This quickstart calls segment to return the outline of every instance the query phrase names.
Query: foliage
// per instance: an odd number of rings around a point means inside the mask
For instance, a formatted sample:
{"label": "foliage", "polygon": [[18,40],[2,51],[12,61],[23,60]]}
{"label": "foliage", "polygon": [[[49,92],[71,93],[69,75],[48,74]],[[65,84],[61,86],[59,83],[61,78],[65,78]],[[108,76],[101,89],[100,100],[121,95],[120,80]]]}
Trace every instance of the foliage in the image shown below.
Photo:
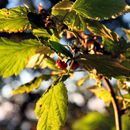
{"label": "foliage", "polygon": [[52,85],[39,100],[37,103],[35,113],[36,111],[36,114],[39,119],[38,125],[37,129],[40,130],[44,129],[49,130],[49,129],[60,130],[61,128],[61,126],[63,126],[65,122],[67,110],[67,93],[64,83],[60,82],[55,85]]}
{"label": "foliage", "polygon": [[[17,7],[9,9],[4,8],[0,10],[0,32],[3,33],[17,34],[22,33],[28,35],[31,33],[31,38],[24,40],[17,41],[2,37],[0,39],[0,76],[6,78],[14,75],[18,75],[24,68],[41,69],[49,69],[49,75],[46,75],[44,71],[41,75],[28,83],[21,86],[12,92],[15,94],[30,92],[34,89],[38,89],[40,83],[44,80],[52,79],[52,84],[45,92],[42,97],[38,100],[35,111],[38,118],[39,119],[37,127],[38,130],[60,130],[65,123],[67,111],[67,91],[64,82],[67,79],[76,71],[83,71],[87,70],[90,74],[93,73],[93,78],[98,82],[95,87],[90,89],[98,97],[102,99],[106,102],[111,102],[113,97],[112,93],[108,91],[103,83],[103,77],[109,79],[113,77],[117,79],[116,91],[113,91],[118,104],[122,110],[127,110],[130,106],[130,96],[125,95],[122,95],[121,91],[124,90],[130,95],[130,91],[128,85],[124,88],[121,86],[129,80],[130,76],[130,44],[123,37],[119,37],[117,33],[107,28],[106,25],[102,24],[102,20],[114,19],[123,14],[130,11],[130,7],[122,0],[96,0],[77,0],[74,2],[71,0],[63,0],[53,6],[50,12],[48,12],[43,9],[39,8],[37,13],[25,7]],[[82,86],[88,78],[86,75],[77,83],[78,86]],[[65,44],[61,43],[61,38],[65,38]],[[128,36],[128,30],[124,29]],[[102,122],[105,117],[100,118]],[[56,53],[58,58],[54,58]],[[86,29],[89,33],[85,33]],[[104,129],[107,129],[104,124]]]}
{"label": "foliage", "polygon": [[30,82],[23,85],[14,90],[13,91],[13,95],[17,94],[28,93],[32,91],[34,89],[38,89],[40,85],[43,80],[47,80],[51,77],[46,75],[42,75],[40,76],[35,78]]}
{"label": "foliage", "polygon": [[104,115],[97,112],[91,112],[91,113],[78,120],[74,123],[72,127],[73,129],[74,130],[79,130],[83,129],[81,130],[87,130],[85,129],[90,130],[102,130],[106,129],[107,130],[111,130],[113,126],[113,122],[110,116]]}
{"label": "foliage", "polygon": [[[105,130],[103,129],[110,130],[115,130],[115,128],[113,122],[114,118],[113,120],[113,116],[110,116],[106,115],[96,112],[93,112],[89,113],[90,114],[84,116],[84,117],[80,119],[75,122],[74,123],[72,127],[73,129],[71,130],[87,130],[85,129],[90,130]],[[127,115],[123,115],[122,119],[123,129],[124,130],[129,130],[129,128],[130,130],[129,119]]]}
{"label": "foliage", "polygon": [[29,11],[28,9],[24,7],[25,8],[21,7],[15,7],[17,8],[13,8],[9,10],[9,9],[4,8],[0,10],[0,32],[10,32],[8,33],[17,32],[21,32],[25,31],[29,29],[31,29],[31,24],[29,22],[27,15]]}

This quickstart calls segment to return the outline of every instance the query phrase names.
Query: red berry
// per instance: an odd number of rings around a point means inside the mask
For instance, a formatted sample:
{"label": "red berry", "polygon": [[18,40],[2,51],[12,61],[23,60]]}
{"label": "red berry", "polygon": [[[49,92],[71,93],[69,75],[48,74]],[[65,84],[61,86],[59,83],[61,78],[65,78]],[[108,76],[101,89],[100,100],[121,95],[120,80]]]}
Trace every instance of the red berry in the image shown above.
{"label": "red berry", "polygon": [[59,58],[56,62],[56,64],[60,69],[65,70],[67,66],[67,62],[66,64],[65,62],[60,60]]}

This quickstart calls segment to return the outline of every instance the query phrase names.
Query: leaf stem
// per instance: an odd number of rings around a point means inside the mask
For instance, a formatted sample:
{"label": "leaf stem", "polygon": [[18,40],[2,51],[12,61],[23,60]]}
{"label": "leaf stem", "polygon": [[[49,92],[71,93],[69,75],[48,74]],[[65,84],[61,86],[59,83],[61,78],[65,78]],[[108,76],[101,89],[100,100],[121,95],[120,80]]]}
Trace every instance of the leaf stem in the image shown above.
{"label": "leaf stem", "polygon": [[112,98],[112,103],[114,111],[115,116],[115,120],[116,130],[122,130],[121,116],[121,112],[119,107],[118,102],[116,98],[116,96],[112,86],[107,78],[104,77],[104,80],[106,87],[111,94]]}

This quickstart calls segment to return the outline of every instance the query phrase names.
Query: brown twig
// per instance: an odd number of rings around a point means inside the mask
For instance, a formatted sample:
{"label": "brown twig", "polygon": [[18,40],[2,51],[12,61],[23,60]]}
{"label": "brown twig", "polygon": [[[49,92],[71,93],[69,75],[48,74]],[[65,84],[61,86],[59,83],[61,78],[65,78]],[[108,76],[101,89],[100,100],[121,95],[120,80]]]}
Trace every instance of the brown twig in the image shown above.
{"label": "brown twig", "polygon": [[112,98],[112,103],[114,111],[115,116],[115,120],[116,130],[122,130],[121,116],[121,112],[119,107],[118,102],[116,98],[116,96],[112,86],[111,85],[108,79],[106,78],[104,78],[104,80],[106,87],[111,94]]}

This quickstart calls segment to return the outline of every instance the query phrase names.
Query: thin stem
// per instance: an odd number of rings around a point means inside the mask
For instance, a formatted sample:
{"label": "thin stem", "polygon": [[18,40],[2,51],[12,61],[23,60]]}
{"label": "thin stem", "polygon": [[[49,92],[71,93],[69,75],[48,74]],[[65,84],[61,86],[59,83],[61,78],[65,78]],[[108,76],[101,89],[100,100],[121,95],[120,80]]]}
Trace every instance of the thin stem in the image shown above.
{"label": "thin stem", "polygon": [[104,80],[106,87],[111,94],[112,98],[112,103],[114,111],[115,116],[115,120],[116,130],[122,130],[121,116],[121,112],[119,107],[118,102],[116,98],[116,96],[112,86],[111,85],[108,79],[106,78],[104,78]]}

